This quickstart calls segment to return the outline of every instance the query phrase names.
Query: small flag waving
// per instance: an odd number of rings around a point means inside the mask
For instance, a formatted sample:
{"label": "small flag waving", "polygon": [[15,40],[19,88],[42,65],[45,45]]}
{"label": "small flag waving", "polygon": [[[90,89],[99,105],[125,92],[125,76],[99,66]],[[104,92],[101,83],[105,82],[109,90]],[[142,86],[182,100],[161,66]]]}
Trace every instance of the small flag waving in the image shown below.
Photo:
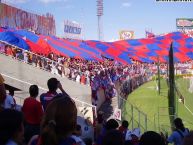
{"label": "small flag waving", "polygon": [[147,31],[146,32],[146,38],[154,38],[155,36],[155,34],[151,32]]}

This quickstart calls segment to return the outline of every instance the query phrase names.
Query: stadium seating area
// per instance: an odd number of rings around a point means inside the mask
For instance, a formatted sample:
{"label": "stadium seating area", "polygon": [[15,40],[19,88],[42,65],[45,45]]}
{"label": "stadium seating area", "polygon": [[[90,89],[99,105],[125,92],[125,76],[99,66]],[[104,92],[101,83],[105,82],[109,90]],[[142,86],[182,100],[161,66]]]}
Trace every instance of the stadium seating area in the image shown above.
{"label": "stadium seating area", "polygon": [[[64,57],[58,56],[53,53],[49,54],[47,57],[37,54],[21,49],[17,48],[1,43],[1,47],[0,51],[10,57],[14,59],[18,59],[24,62],[32,65],[41,69],[44,69],[62,77],[67,77],[72,80],[82,84],[91,86],[92,92],[93,104],[97,106],[97,101],[99,96],[97,96],[97,92],[99,88],[104,90],[106,99],[108,100],[117,95],[117,93],[121,93],[121,95],[125,97],[140,85],[149,80],[156,73],[156,64],[152,63],[153,64],[140,63],[134,60],[132,64],[124,65],[118,64],[117,62],[112,60],[106,59],[102,62],[91,61],[74,58]],[[92,142],[100,145],[102,142],[109,143],[108,136],[114,134],[118,137],[119,132],[116,130],[119,126],[116,120],[110,120],[106,122],[98,117],[99,120],[93,124],[89,123],[89,120],[86,120],[88,126],[89,124],[93,129],[93,125],[101,129],[100,124],[104,127],[105,133],[101,130]],[[32,135],[39,134],[39,129],[34,129],[34,125],[24,120],[25,124],[25,139],[27,144],[32,136]],[[129,143],[134,144],[140,142],[139,137],[143,138],[139,132],[139,130],[137,135],[136,130],[128,131],[130,133],[127,138],[125,143]],[[186,70],[192,70],[192,61],[189,61],[185,63],[177,63],[178,70],[182,73]],[[162,63],[160,67],[162,75],[166,75],[166,65]],[[26,129],[29,126],[33,128],[35,133],[29,136]],[[15,103],[13,98],[11,98],[12,94],[11,93],[5,97],[10,96],[9,100],[13,99],[12,100],[12,104],[8,108],[14,109],[14,105]],[[116,81],[123,85],[120,87],[121,91],[117,92],[118,90],[115,86]],[[40,98],[41,102],[40,104],[38,101],[36,103],[40,105],[45,105],[45,100]],[[32,92],[31,98],[36,98],[37,94],[34,95],[33,88],[35,86],[31,86],[33,91]],[[40,109],[39,111],[39,118],[43,116],[44,111]],[[64,96],[68,96],[62,88],[63,87],[59,85],[62,92]],[[35,127],[40,128],[40,119],[39,119],[38,123],[35,123]],[[84,138],[85,144],[91,140],[87,138]],[[32,144],[38,140],[38,138],[33,139],[31,140]],[[150,134],[157,135],[153,132],[150,132]],[[10,112],[5,109],[8,113],[13,113],[15,112]],[[55,122],[50,123],[54,126]],[[116,138],[118,142],[121,139]],[[104,139],[100,138],[105,135]],[[26,119],[25,114],[24,115],[24,119]],[[160,135],[159,138],[163,139]],[[123,144],[120,141],[119,144]],[[27,117],[31,118],[30,116]]]}

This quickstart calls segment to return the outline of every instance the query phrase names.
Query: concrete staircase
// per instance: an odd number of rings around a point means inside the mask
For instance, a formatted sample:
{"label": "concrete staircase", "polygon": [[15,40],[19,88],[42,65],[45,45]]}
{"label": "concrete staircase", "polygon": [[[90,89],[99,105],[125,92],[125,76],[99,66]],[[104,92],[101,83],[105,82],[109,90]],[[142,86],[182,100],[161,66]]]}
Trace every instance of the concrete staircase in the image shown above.
{"label": "concrete staircase", "polygon": [[37,84],[38,85],[40,90],[39,94],[40,94],[47,91],[47,80],[52,77],[56,77],[61,83],[65,91],[72,97],[87,103],[91,105],[91,91],[90,86],[84,85],[79,84],[73,81],[72,81],[65,77],[61,77],[44,70],[25,63],[21,61],[14,59],[11,57],[0,53],[0,72],[4,78],[5,79],[5,83],[18,89],[22,91],[20,91],[16,92],[16,95],[22,98],[25,98],[29,96],[28,92],[29,88],[29,86],[33,84]]}
{"label": "concrete staircase", "polygon": [[104,112],[104,119],[107,120],[108,120],[108,119],[113,117],[113,113],[115,108],[118,108],[118,97],[116,96],[114,97],[110,100],[106,100],[102,105],[99,110],[100,111]]}

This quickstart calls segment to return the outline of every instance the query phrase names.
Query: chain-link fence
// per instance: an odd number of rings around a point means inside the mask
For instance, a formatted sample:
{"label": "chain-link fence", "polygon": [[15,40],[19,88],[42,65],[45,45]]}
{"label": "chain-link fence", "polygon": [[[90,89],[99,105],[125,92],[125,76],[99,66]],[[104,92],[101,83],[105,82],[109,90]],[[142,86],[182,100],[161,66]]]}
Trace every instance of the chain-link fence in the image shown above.
{"label": "chain-link fence", "polygon": [[157,112],[158,113],[154,114],[153,119],[149,119],[147,115],[148,114],[146,114],[133,105],[126,100],[120,97],[118,97],[118,107],[121,109],[122,113],[122,120],[127,120],[129,123],[129,129],[140,128],[142,133],[143,132],[150,130],[152,130],[157,132],[161,132],[165,134],[170,134],[171,132],[171,125],[170,121],[171,117],[175,118],[175,116],[173,116],[169,115],[169,110],[173,109],[172,108],[164,107],[159,107]]}
{"label": "chain-link fence", "polygon": [[141,111],[136,107],[131,104],[124,99],[120,97],[118,97],[118,107],[121,109],[122,113],[122,120],[127,120],[129,123],[129,127],[130,129],[139,128],[141,129],[141,132],[143,132],[147,131],[147,115]]}
{"label": "chain-link fence", "polygon": [[171,107],[160,107],[159,106],[158,111],[154,116],[155,131],[164,133],[165,134],[171,134],[171,128],[172,130],[171,125],[173,122],[170,122],[174,120],[175,117],[176,119],[176,115],[169,115],[169,112],[173,111],[173,108]]}

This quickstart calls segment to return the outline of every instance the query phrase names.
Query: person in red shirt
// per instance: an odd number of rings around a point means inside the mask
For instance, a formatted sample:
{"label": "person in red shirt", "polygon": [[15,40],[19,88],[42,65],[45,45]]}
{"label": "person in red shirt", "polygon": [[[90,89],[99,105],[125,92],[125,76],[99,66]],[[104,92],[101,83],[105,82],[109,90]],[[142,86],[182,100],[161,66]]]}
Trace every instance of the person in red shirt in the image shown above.
{"label": "person in red shirt", "polygon": [[43,109],[40,102],[36,100],[36,96],[37,97],[39,93],[39,89],[37,85],[31,85],[29,89],[30,97],[26,98],[24,101],[23,108],[22,106],[22,111],[24,115],[25,125],[25,140],[27,144],[29,140],[30,140],[33,135],[39,134],[40,130],[40,124],[43,114]]}
{"label": "person in red shirt", "polygon": [[81,79],[81,84],[85,84],[84,85],[86,84],[86,79],[85,74],[82,74]]}
{"label": "person in red shirt", "polygon": [[124,120],[123,119],[122,124],[119,128],[118,130],[123,134],[124,138],[125,139],[128,129],[129,124],[128,121]]}

